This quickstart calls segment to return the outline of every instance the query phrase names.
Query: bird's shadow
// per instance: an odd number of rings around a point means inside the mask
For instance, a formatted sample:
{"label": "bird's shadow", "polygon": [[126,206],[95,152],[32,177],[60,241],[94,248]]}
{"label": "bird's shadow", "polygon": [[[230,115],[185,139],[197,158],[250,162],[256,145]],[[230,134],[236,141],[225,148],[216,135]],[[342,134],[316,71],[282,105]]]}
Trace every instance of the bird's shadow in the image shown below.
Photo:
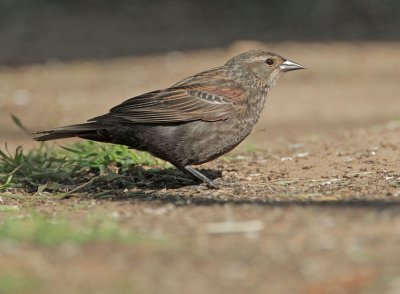
{"label": "bird's shadow", "polygon": [[[191,178],[178,169],[172,167],[168,168],[153,168],[145,170],[139,167],[133,171],[132,175],[136,180],[134,186],[143,190],[177,189],[202,184],[202,182]],[[222,178],[222,171],[217,170],[205,169],[196,169],[203,174],[208,178],[214,181],[214,180]]]}
{"label": "bird's shadow", "polygon": [[[305,200],[293,198],[287,199],[270,199],[262,196],[254,198],[243,198],[237,199],[226,197],[210,197],[210,193],[185,193],[189,191],[199,192],[199,190],[206,191],[208,188],[189,178],[180,170],[172,168],[157,168],[144,170],[142,167],[134,171],[136,182],[121,188],[135,187],[134,191],[130,191],[122,194],[116,193],[111,197],[113,201],[128,201],[132,200],[142,202],[147,202],[172,203],[182,205],[198,205],[202,206],[231,204],[234,205],[244,205],[248,204],[255,205],[280,207],[297,206],[312,206],[334,208],[348,208],[355,209],[359,208],[382,209],[400,207],[400,199],[378,199],[374,198],[366,199],[322,200]],[[222,179],[222,172],[218,170],[204,169],[199,169],[199,171],[211,179],[216,180]],[[185,190],[178,190],[181,188]]]}

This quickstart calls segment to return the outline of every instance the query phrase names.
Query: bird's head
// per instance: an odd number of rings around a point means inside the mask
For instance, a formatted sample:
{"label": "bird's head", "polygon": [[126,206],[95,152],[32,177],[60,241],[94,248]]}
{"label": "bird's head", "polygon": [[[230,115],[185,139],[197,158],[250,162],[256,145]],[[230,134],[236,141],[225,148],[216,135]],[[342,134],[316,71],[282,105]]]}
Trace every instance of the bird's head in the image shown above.
{"label": "bird's head", "polygon": [[277,54],[264,50],[251,50],[238,55],[230,59],[225,65],[230,68],[238,75],[242,78],[246,79],[249,72],[253,74],[256,78],[265,82],[268,87],[272,87],[275,83],[281,72],[293,71],[294,70],[305,69],[305,67],[287,59]]}

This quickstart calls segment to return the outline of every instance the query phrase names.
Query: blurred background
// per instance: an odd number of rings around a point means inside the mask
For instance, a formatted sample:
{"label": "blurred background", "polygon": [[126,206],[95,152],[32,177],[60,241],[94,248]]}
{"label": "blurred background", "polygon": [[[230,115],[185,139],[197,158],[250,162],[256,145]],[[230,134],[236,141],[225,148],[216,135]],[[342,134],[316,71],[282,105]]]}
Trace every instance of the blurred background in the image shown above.
{"label": "blurred background", "polygon": [[[398,81],[400,76],[400,33],[400,2],[396,0],[335,0],[317,1],[313,0],[239,1],[206,1],[82,0],[1,0],[0,8],[0,143],[33,145],[30,139],[11,122],[9,114],[16,114],[29,129],[34,130],[79,122],[105,112],[114,105],[134,95],[168,86],[187,76],[224,63],[230,57],[245,50],[256,48],[267,48],[307,66],[306,71],[292,73],[282,78],[272,93],[258,131],[262,138],[274,138],[279,135],[288,137],[336,129],[363,126],[390,121],[399,117]],[[255,132],[253,139],[258,143]]]}
{"label": "blurred background", "polygon": [[400,14],[400,2],[396,0],[328,0],[324,1],[306,0],[300,2],[295,0],[249,1],[195,1],[173,0],[168,1],[122,0],[18,0],[2,0],[0,4],[1,17],[0,24],[0,62],[4,64],[18,64],[47,61],[51,59],[66,60],[93,58],[106,58],[191,49],[225,47],[236,40],[249,39],[265,42],[291,41],[371,41],[399,40]]}

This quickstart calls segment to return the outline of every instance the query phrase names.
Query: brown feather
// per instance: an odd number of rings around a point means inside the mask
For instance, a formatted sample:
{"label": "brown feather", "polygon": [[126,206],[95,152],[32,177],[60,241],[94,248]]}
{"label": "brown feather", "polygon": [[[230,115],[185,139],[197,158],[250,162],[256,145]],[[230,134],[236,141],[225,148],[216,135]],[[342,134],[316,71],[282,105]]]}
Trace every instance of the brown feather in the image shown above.
{"label": "brown feather", "polygon": [[192,80],[187,80],[176,86],[162,90],[151,92],[129,99],[117,106],[111,109],[108,114],[94,118],[88,121],[105,122],[138,123],[168,123],[185,122],[198,120],[207,121],[211,121],[224,120],[241,110],[241,106],[236,103],[246,92],[242,87],[233,81],[226,78],[224,79],[214,80],[212,84],[199,83],[195,76]]}

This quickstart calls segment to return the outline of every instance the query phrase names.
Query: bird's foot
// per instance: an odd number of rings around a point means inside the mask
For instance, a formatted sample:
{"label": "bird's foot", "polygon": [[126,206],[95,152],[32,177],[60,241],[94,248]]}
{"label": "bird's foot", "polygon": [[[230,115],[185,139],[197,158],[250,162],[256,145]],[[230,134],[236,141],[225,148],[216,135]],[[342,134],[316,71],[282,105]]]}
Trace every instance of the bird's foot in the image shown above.
{"label": "bird's foot", "polygon": [[183,171],[193,179],[197,181],[201,181],[202,183],[203,184],[199,186],[205,185],[207,188],[215,189],[219,189],[219,185],[214,181],[205,176],[205,175],[189,166],[186,166],[182,168],[179,168]]}

